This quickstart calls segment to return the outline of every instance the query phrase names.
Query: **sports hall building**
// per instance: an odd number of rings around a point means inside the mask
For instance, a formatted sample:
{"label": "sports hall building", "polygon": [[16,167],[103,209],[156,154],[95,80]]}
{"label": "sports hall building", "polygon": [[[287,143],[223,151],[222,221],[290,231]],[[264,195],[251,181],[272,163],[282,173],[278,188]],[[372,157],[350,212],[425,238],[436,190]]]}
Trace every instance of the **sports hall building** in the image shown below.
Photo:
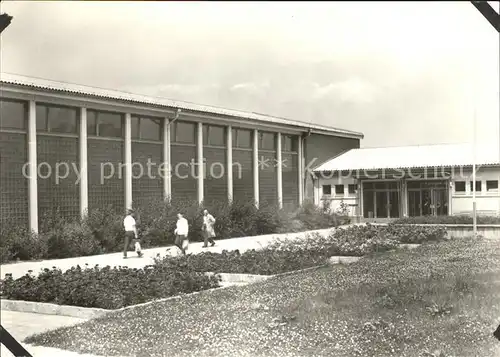
{"label": "sports hall building", "polygon": [[313,197],[313,179],[307,171],[334,156],[353,148],[360,148],[361,133],[250,112],[245,112],[89,87],[13,75],[1,74],[0,100],[0,223],[15,221],[37,231],[41,213],[58,208],[66,217],[77,217],[96,208],[111,205],[119,209],[144,205],[157,198],[194,200],[201,202],[219,200],[247,200],[294,207]]}

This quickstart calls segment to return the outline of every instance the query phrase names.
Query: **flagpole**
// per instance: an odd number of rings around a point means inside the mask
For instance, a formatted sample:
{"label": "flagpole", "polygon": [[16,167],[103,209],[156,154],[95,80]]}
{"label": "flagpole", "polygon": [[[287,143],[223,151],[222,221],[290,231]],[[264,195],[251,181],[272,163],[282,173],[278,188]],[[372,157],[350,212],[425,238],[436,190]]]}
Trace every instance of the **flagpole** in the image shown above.
{"label": "flagpole", "polygon": [[476,111],[476,103],[474,103],[473,122],[473,138],[472,142],[473,158],[473,163],[472,184],[473,206],[473,235],[475,239],[477,236],[477,222],[476,199],[476,116],[477,118]]}

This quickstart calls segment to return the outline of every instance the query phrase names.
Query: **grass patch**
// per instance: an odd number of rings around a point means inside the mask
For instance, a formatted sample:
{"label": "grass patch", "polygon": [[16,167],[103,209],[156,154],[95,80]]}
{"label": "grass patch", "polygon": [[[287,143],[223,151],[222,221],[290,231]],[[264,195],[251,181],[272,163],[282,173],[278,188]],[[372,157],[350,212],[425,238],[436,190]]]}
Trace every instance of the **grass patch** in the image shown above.
{"label": "grass patch", "polygon": [[221,356],[375,356],[403,356],[414,357],[429,356],[495,356],[498,351],[498,342],[491,336],[499,322],[500,310],[500,286],[498,282],[500,274],[500,242],[461,239],[435,244],[427,244],[415,250],[398,251],[393,254],[374,255],[349,266],[336,266],[271,279],[261,283],[242,287],[234,287],[206,294],[187,296],[181,300],[161,302],[92,320],[78,326],[63,328],[28,338],[28,343],[110,356],[126,355],[145,356],[190,356],[194,355]]}

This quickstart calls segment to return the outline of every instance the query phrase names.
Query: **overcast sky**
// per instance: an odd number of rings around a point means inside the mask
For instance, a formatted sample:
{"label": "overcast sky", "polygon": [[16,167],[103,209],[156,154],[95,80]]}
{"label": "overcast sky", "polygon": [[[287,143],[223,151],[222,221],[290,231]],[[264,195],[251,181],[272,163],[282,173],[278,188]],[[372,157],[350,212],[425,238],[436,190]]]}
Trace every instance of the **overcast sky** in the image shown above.
{"label": "overcast sky", "polygon": [[[383,146],[465,142],[471,141],[474,103],[477,108],[478,136],[482,142],[499,143],[499,34],[469,2],[309,2],[305,3],[269,2],[216,3],[180,2],[1,2],[1,11],[15,17],[1,37],[1,71],[108,88],[257,112],[360,131],[366,134],[361,146]],[[499,2],[490,2],[497,11]]]}

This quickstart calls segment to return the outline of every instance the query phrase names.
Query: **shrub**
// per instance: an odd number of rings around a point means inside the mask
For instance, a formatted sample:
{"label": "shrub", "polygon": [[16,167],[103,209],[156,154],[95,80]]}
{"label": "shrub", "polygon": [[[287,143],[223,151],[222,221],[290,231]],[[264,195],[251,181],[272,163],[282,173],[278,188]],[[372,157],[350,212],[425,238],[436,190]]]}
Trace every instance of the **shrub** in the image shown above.
{"label": "shrub", "polygon": [[167,270],[175,270],[179,266],[185,266],[195,271],[200,272],[230,273],[245,274],[271,275],[303,269],[319,265],[325,264],[328,257],[312,250],[306,251],[301,251],[299,255],[295,252],[287,250],[274,250],[266,249],[262,250],[249,250],[242,254],[237,251],[223,251],[221,254],[217,253],[206,252],[201,254],[173,257],[168,256],[163,258],[156,258],[155,265]]}
{"label": "shrub", "polygon": [[392,223],[385,227],[384,231],[388,234],[396,238],[400,243],[411,244],[418,244],[429,241],[439,241],[445,239],[447,235],[446,228],[441,226],[423,226],[401,225]]}
{"label": "shrub", "polygon": [[84,268],[77,266],[63,273],[60,269],[45,269],[37,277],[28,274],[16,280],[9,277],[2,281],[2,289],[1,294],[3,298],[18,300],[42,302],[76,306],[110,309],[116,309],[157,299],[171,296],[214,288],[219,286],[220,277],[195,272],[185,267],[178,266],[174,269],[166,269],[161,266],[150,266],[143,269],[131,269],[123,267]]}
{"label": "shrub", "polygon": [[117,210],[111,206],[105,206],[107,207],[93,209],[88,213],[80,223],[87,228],[81,228],[86,231],[88,229],[95,240],[97,241],[102,253],[106,253],[119,251],[122,249],[124,233],[123,222],[123,213],[117,212]]}
{"label": "shrub", "polygon": [[310,230],[328,228],[335,227],[341,224],[347,224],[348,219],[343,217],[339,217],[337,214],[326,211],[310,202],[303,205],[299,210],[295,218],[299,220],[303,223],[305,230]]}
{"label": "shrub", "polygon": [[77,223],[67,223],[61,226],[55,227],[51,230],[38,236],[47,244],[47,255],[49,259],[56,259],[79,256],[85,256],[98,254],[102,253],[103,248],[99,241],[95,237],[92,233],[91,229],[86,225]]}
{"label": "shrub", "polygon": [[47,247],[46,242],[41,239],[27,228],[17,225],[7,223],[3,223],[0,227],[0,258],[2,264],[9,261],[18,260],[43,259],[47,257]]}
{"label": "shrub", "polygon": [[[410,217],[400,218],[392,223],[399,224],[473,224],[473,217],[470,215],[455,215],[453,216],[432,216]],[[477,224],[500,224],[500,216],[477,216]]]}

